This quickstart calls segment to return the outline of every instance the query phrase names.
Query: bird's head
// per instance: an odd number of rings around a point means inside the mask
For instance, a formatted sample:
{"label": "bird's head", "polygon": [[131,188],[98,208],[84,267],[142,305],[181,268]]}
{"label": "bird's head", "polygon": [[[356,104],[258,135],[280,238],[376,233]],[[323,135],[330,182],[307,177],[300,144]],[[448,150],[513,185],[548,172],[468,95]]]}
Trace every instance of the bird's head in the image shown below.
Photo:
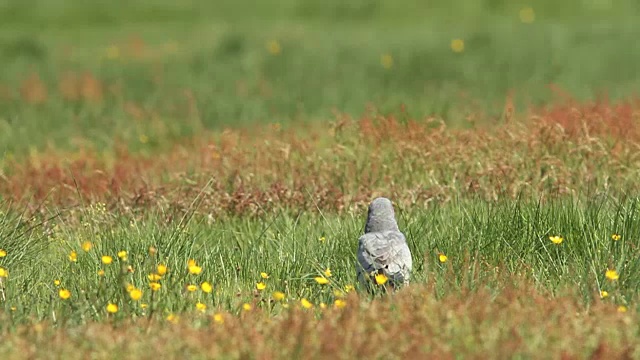
{"label": "bird's head", "polygon": [[365,228],[365,233],[387,231],[398,231],[399,229],[396,221],[392,202],[388,199],[383,197],[378,197],[371,202],[368,209],[368,216]]}

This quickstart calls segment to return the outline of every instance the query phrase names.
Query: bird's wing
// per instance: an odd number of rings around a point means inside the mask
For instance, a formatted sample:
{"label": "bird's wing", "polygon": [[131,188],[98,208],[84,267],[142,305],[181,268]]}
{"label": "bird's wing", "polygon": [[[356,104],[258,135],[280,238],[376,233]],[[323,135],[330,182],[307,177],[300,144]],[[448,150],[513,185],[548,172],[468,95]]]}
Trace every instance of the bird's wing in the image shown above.
{"label": "bird's wing", "polygon": [[375,271],[381,270],[394,281],[407,282],[412,268],[412,263],[411,254],[406,242],[405,236],[400,231],[386,231],[384,232],[367,233],[359,238],[358,260],[360,267],[360,271],[369,274]]}

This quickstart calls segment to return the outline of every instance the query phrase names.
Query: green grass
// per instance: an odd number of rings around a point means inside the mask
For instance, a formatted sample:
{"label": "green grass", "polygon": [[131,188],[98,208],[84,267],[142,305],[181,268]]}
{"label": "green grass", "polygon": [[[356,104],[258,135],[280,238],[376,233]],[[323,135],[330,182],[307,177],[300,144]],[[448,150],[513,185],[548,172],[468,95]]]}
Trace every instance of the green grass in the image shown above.
{"label": "green grass", "polygon": [[[372,106],[384,113],[397,112],[403,104],[412,117],[438,115],[451,124],[464,124],[466,115],[484,112],[494,119],[500,116],[507,93],[513,89],[518,106],[541,105],[558,98],[546,85],[553,83],[579,99],[590,98],[605,93],[614,98],[632,96],[638,85],[637,65],[640,52],[634,44],[640,33],[637,4],[628,0],[602,7],[596,2],[568,1],[561,5],[548,1],[535,3],[536,21],[530,25],[519,22],[518,11],[528,4],[496,1],[423,3],[414,2],[360,1],[351,6],[341,2],[293,1],[281,0],[243,6],[225,2],[193,2],[193,7],[169,2],[98,2],[94,3],[43,1],[8,5],[0,29],[1,84],[6,87],[12,99],[0,98],[1,153],[24,153],[30,148],[60,147],[74,149],[84,146],[112,149],[119,143],[136,144],[140,131],[149,134],[161,146],[206,129],[266,122],[282,122],[330,119],[336,111],[358,116]],[[91,72],[103,88],[98,102],[66,99],[57,88],[66,72]],[[35,106],[20,98],[20,86],[31,73],[37,73],[48,90],[46,102]],[[143,58],[134,56],[128,45],[133,36],[145,43]],[[464,53],[452,53],[449,43],[457,37],[465,41]],[[272,56],[264,45],[269,41],[279,41],[282,52]],[[121,49],[118,59],[106,58],[107,49],[114,44]],[[124,110],[127,103],[145,110],[139,118]],[[387,53],[394,59],[392,68],[383,68],[380,57]]]}
{"label": "green grass", "polygon": [[[355,277],[355,252],[365,213],[339,217],[331,214],[281,212],[276,215],[259,219],[237,218],[210,222],[206,216],[194,214],[166,223],[160,220],[168,215],[155,210],[138,215],[109,213],[98,204],[73,214],[65,213],[44,225],[49,235],[44,238],[41,225],[18,241],[2,245],[8,254],[0,263],[11,274],[3,289],[6,297],[5,310],[17,307],[11,314],[14,324],[26,321],[51,320],[51,311],[65,309],[65,321],[77,323],[103,319],[107,315],[103,308],[110,301],[130,310],[117,315],[123,319],[145,313],[123,289],[128,282],[144,291],[143,301],[162,313],[179,313],[191,310],[199,299],[212,308],[235,312],[247,301],[275,313],[282,311],[280,306],[259,301],[270,298],[272,291],[283,291],[292,303],[304,297],[315,303],[335,301],[332,290],[358,284]],[[526,279],[550,295],[572,293],[583,303],[591,303],[601,289],[608,291],[615,303],[634,306],[640,281],[640,268],[636,263],[635,235],[640,229],[638,199],[619,200],[598,197],[588,201],[565,200],[543,204],[526,201],[488,203],[481,201],[460,201],[432,207],[399,210],[400,227],[407,235],[415,264],[413,283],[417,285],[434,283],[439,297],[466,289],[475,290],[487,288],[496,293],[507,287],[514,278]],[[160,282],[163,288],[152,296],[147,277],[159,263],[166,264],[170,271]],[[215,290],[213,294],[198,293],[186,294],[185,286],[198,283],[211,282]],[[313,279],[327,268],[332,270],[331,284],[317,285]],[[60,287],[71,290],[72,299],[59,300],[54,280],[61,280]],[[188,259],[194,259],[204,269],[200,275],[188,274]],[[267,289],[260,293],[255,289],[261,272],[268,272]],[[606,269],[617,269],[621,279],[613,283],[605,278]],[[116,261],[108,266],[101,263],[101,255],[111,255]],[[560,245],[554,245],[548,238],[558,234],[565,239]],[[3,223],[7,235],[16,222],[10,219]],[[89,253],[80,249],[85,240],[94,244]],[[118,260],[117,252],[127,250],[127,261]],[[441,252],[449,257],[443,265],[437,260]],[[78,261],[71,262],[67,256],[74,250]],[[621,234],[621,241],[612,241],[611,234]],[[149,254],[150,246],[158,250],[154,256]],[[21,243],[36,251],[23,251]],[[132,274],[125,269],[130,265],[135,269]],[[97,275],[100,268],[105,271],[104,277]]]}

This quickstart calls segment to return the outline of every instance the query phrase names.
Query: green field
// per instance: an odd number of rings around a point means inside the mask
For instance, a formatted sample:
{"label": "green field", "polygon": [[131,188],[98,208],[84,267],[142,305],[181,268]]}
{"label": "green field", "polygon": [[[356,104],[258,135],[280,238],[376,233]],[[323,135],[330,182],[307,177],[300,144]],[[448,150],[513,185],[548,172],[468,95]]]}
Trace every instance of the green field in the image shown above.
{"label": "green field", "polygon": [[[349,358],[519,358],[640,358],[639,315],[640,156],[639,73],[640,3],[633,1],[584,0],[521,2],[499,1],[291,1],[91,1],[34,0],[0,3],[0,262],[0,353],[10,358]],[[412,285],[393,294],[367,294],[356,281],[356,248],[365,223],[367,204],[378,195],[391,198],[414,259]]]}

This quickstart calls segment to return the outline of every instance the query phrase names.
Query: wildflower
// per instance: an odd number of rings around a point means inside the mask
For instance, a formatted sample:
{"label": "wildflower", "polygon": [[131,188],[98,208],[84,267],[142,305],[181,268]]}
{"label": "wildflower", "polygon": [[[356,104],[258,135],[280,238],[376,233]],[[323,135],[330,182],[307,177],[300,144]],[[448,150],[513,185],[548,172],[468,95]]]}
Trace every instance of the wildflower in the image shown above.
{"label": "wildflower", "polygon": [[133,273],[135,272],[134,268],[130,265],[128,266],[127,267],[127,272],[129,273]]}
{"label": "wildflower", "polygon": [[134,288],[135,290],[135,286],[131,284],[127,284],[125,288],[127,292],[131,292]]}
{"label": "wildflower", "polygon": [[252,307],[249,303],[244,303],[243,306],[242,305],[244,311],[249,311],[253,308]]}
{"label": "wildflower", "polygon": [[355,290],[355,287],[352,285],[346,285],[344,288],[346,293],[348,293]]}
{"label": "wildflower", "polygon": [[448,259],[448,258],[445,254],[441,253],[438,256],[438,261],[439,259],[440,263],[445,263]]}
{"label": "wildflower", "polygon": [[123,250],[122,250],[117,253],[118,259],[119,257],[122,261],[126,261],[127,259],[127,251]]}
{"label": "wildflower", "polygon": [[0,249],[0,258],[5,257],[7,256],[7,252],[3,249]]}
{"label": "wildflower", "polygon": [[166,318],[166,320],[170,322],[175,324],[179,321],[179,317],[172,313],[170,313]]}
{"label": "wildflower", "polygon": [[206,304],[199,302],[195,304],[197,311],[205,312],[207,307]]}
{"label": "wildflower", "polygon": [[202,270],[202,267],[198,266],[194,264],[195,265],[192,265],[188,266],[188,270],[190,274],[196,275],[200,274]]}
{"label": "wildflower", "polygon": [[340,299],[336,299],[334,303],[335,308],[336,308],[340,309],[345,307],[347,303],[346,302],[345,300]]}
{"label": "wildflower", "polygon": [[453,39],[451,42],[450,46],[452,51],[456,53],[460,53],[464,51],[465,45],[464,41],[461,39]]}
{"label": "wildflower", "polygon": [[54,279],[54,284],[55,286],[59,286],[61,283],[61,281],[57,279],[55,281]]}
{"label": "wildflower", "polygon": [[91,249],[93,245],[92,244],[90,241],[84,241],[81,246],[82,250],[86,252],[89,252]]}
{"label": "wildflower", "polygon": [[113,303],[108,303],[108,305],[106,307],[107,312],[113,314],[118,312],[118,305]]}
{"label": "wildflower", "polygon": [[201,288],[203,292],[207,293],[211,293],[213,289],[212,285],[208,282],[204,282],[201,284]]}
{"label": "wildflower", "polygon": [[150,282],[150,284],[149,285],[152,291],[157,291],[161,288],[161,284],[157,282]]}
{"label": "wildflower", "polygon": [[142,309],[146,309],[148,306],[148,304],[146,303],[141,303],[140,306]]}
{"label": "wildflower", "polygon": [[104,276],[105,275],[105,271],[103,269],[99,269],[101,270],[98,270],[97,274],[100,276]]}
{"label": "wildflower", "polygon": [[327,306],[326,305],[324,302],[321,302],[319,305],[320,308],[322,309],[326,309]]}
{"label": "wildflower", "polygon": [[621,239],[621,235],[617,234],[612,234],[611,238],[612,238],[613,241],[617,241]]}
{"label": "wildflower", "polygon": [[197,290],[199,288],[196,285],[190,284],[185,288],[190,292],[193,292]]}
{"label": "wildflower", "polygon": [[623,305],[620,305],[617,309],[618,312],[623,313],[627,311],[627,307]]}
{"label": "wildflower", "polygon": [[550,236],[549,238],[552,243],[558,245],[562,243],[563,242],[563,238],[560,236]]}
{"label": "wildflower", "polygon": [[519,12],[519,17],[521,22],[524,23],[529,24],[534,22],[535,20],[535,13],[532,7],[523,7]]}
{"label": "wildflower", "polygon": [[393,57],[389,54],[385,54],[381,56],[380,61],[381,65],[386,69],[390,69],[394,65],[394,61]]}
{"label": "wildflower", "polygon": [[331,277],[332,275],[331,269],[329,268],[328,268],[324,271],[324,275],[327,277]]}
{"label": "wildflower", "polygon": [[64,300],[66,300],[70,298],[71,297],[71,293],[69,290],[65,289],[60,289],[58,293],[60,298]]}
{"label": "wildflower", "polygon": [[8,277],[9,274],[7,270],[1,267],[0,268],[0,278],[4,278]]}
{"label": "wildflower", "polygon": [[306,309],[309,309],[313,307],[313,304],[305,298],[304,298],[300,300],[301,306]]}
{"label": "wildflower", "polygon": [[266,287],[266,283],[262,282],[258,282],[260,283],[256,283],[256,286],[257,290],[261,291],[265,289]]}
{"label": "wildflower", "polygon": [[157,267],[157,274],[161,276],[163,276],[167,273],[168,269],[166,265],[162,264],[159,264]]}
{"label": "wildflower", "polygon": [[221,324],[224,323],[224,318],[222,314],[221,313],[217,313],[213,315],[213,318],[214,322]]}
{"label": "wildflower", "polygon": [[71,251],[71,252],[68,256],[69,260],[72,262],[77,262],[77,253],[75,251]]}
{"label": "wildflower", "polygon": [[101,258],[102,263],[106,265],[108,265],[112,263],[113,259],[112,257],[107,255],[103,255]]}
{"label": "wildflower", "polygon": [[282,49],[281,45],[280,44],[277,40],[270,40],[266,45],[266,47],[269,53],[273,55],[278,55],[281,53]]}
{"label": "wildflower", "polygon": [[326,238],[323,236],[322,235],[319,239],[319,240],[321,243],[325,243],[326,242]]}
{"label": "wildflower", "polygon": [[275,301],[281,301],[285,299],[285,295],[284,293],[279,291],[276,291],[272,293],[272,296]]}
{"label": "wildflower", "polygon": [[375,275],[375,280],[378,285],[382,285],[386,283],[388,280],[387,276],[386,275],[382,273],[379,273]]}
{"label": "wildflower", "polygon": [[142,290],[135,288],[129,292],[129,294],[130,298],[135,301],[136,301],[140,300],[143,294]]}
{"label": "wildflower", "polygon": [[268,279],[269,277],[269,275],[265,272],[261,272],[260,275],[262,279]]}
{"label": "wildflower", "polygon": [[610,280],[610,281],[614,281],[619,279],[619,275],[616,270],[608,269],[605,274],[606,278]]}
{"label": "wildflower", "polygon": [[603,299],[607,297],[609,296],[607,295],[609,295],[607,291],[603,290],[601,291],[600,292],[600,297]]}
{"label": "wildflower", "polygon": [[158,274],[152,273],[147,276],[149,280],[149,281],[153,281],[155,282],[159,281],[162,277]]}
{"label": "wildflower", "polygon": [[324,277],[320,276],[316,277],[313,279],[319,284],[324,285],[329,283],[329,280]]}

